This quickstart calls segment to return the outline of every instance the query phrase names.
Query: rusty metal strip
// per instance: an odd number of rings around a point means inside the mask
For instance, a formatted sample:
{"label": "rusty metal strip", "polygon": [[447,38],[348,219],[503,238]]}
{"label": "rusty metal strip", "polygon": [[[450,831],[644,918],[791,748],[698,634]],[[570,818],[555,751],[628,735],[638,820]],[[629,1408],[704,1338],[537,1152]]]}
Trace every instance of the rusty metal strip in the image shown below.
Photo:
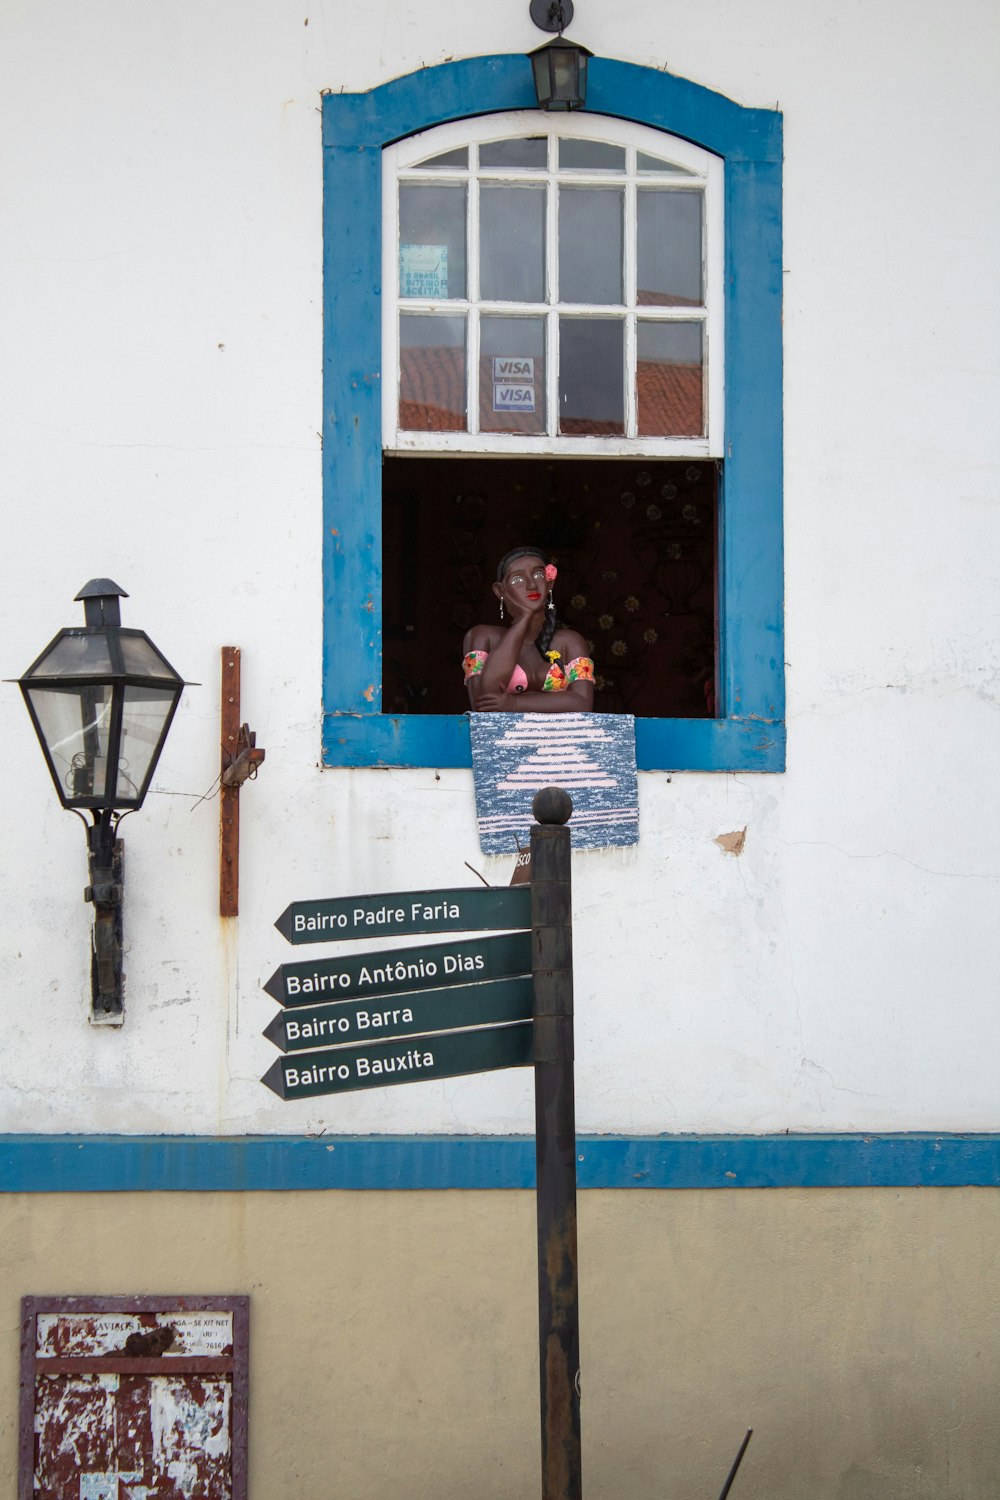
{"label": "rusty metal strip", "polygon": [[234,1369],[232,1381],[231,1442],[232,1448],[232,1500],[248,1500],[248,1477],[249,1331],[249,1296],[234,1297],[232,1304],[233,1328]]}
{"label": "rusty metal strip", "polygon": [[202,1374],[231,1375],[234,1369],[234,1359],[203,1356],[168,1355],[157,1357],[99,1356],[35,1357],[35,1371],[41,1374],[132,1374],[136,1375],[163,1374]]}
{"label": "rusty metal strip", "polygon": [[[239,868],[239,787],[227,785],[223,782],[220,787],[220,916],[228,917],[238,916]],[[221,727],[222,775],[236,755],[240,724],[241,650],[233,646],[223,646],[221,654]]]}
{"label": "rusty metal strip", "polygon": [[39,1298],[23,1298],[21,1309],[21,1334],[19,1412],[20,1422],[17,1500],[34,1500],[35,1359],[37,1318]]}
{"label": "rusty metal strip", "polygon": [[26,1297],[21,1300],[23,1308],[30,1308],[35,1315],[50,1313],[84,1316],[106,1313],[136,1314],[149,1313],[234,1312],[234,1317],[239,1307],[248,1300],[243,1296],[195,1294],[189,1295],[161,1295],[137,1294],[133,1296],[93,1296],[79,1295]]}

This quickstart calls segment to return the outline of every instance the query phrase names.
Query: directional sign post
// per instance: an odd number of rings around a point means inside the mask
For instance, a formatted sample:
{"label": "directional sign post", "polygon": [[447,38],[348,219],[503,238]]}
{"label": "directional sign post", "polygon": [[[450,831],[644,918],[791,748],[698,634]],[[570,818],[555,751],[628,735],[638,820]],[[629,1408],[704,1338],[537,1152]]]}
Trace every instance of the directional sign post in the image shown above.
{"label": "directional sign post", "polygon": [[500,933],[383,951],[327,957],[281,965],[263,987],[282,1008],[263,1033],[281,1052],[261,1081],[282,1099],[291,1101],[356,1090],[534,1064],[535,1077],[542,1500],[581,1500],[580,1405],[570,863],[570,796],[558,787],[547,787],[534,798],[529,883],[504,888],[458,889],[314,900],[290,904],[275,924],[289,943],[302,944],[433,933]]}
{"label": "directional sign post", "polygon": [[549,787],[535,795],[532,807],[537,822],[530,830],[535,1003],[536,1205],[537,1218],[542,1500],[582,1500],[576,1183],[571,890],[571,835],[566,824],[572,812],[572,798],[561,788]]}

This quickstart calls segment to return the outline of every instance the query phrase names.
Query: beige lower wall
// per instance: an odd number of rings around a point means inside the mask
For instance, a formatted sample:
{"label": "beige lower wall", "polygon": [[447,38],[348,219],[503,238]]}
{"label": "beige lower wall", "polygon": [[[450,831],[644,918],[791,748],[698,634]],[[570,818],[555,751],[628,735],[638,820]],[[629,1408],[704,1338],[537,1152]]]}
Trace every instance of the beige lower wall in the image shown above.
{"label": "beige lower wall", "polygon": [[[580,1243],[584,1480],[586,1500],[715,1500],[746,1425],[756,1432],[731,1500],[994,1500],[1000,1489],[1000,1192],[984,1189],[790,1189],[770,1191],[603,1191],[580,1195]],[[12,1195],[0,1201],[4,1352],[0,1371],[0,1495],[16,1494],[19,1299],[22,1294],[249,1293],[251,1297],[250,1466],[252,1500],[532,1500],[539,1495],[534,1197],[526,1192],[333,1192]]]}

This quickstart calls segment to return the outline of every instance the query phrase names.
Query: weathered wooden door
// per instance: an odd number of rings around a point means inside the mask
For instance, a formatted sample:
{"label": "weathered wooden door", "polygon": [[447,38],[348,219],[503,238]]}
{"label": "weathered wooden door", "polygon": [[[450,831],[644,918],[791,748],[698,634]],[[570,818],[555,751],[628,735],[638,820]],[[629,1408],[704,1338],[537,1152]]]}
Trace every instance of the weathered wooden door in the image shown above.
{"label": "weathered wooden door", "polygon": [[24,1298],[22,1325],[21,1456],[19,1500],[194,1500],[244,1500],[246,1490],[247,1298],[72,1298]]}

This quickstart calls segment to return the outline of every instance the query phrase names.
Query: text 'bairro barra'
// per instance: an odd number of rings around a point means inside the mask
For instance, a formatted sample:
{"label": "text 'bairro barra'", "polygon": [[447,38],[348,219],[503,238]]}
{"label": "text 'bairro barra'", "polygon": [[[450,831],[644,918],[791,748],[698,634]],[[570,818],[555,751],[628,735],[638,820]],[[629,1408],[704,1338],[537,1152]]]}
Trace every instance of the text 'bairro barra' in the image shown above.
{"label": "text 'bairro barra'", "polygon": [[367,1000],[357,999],[280,1011],[262,1033],[284,1053],[346,1044],[530,1020],[533,1014],[534,988],[530,975],[466,986],[403,994],[392,1003],[375,1007]]}

